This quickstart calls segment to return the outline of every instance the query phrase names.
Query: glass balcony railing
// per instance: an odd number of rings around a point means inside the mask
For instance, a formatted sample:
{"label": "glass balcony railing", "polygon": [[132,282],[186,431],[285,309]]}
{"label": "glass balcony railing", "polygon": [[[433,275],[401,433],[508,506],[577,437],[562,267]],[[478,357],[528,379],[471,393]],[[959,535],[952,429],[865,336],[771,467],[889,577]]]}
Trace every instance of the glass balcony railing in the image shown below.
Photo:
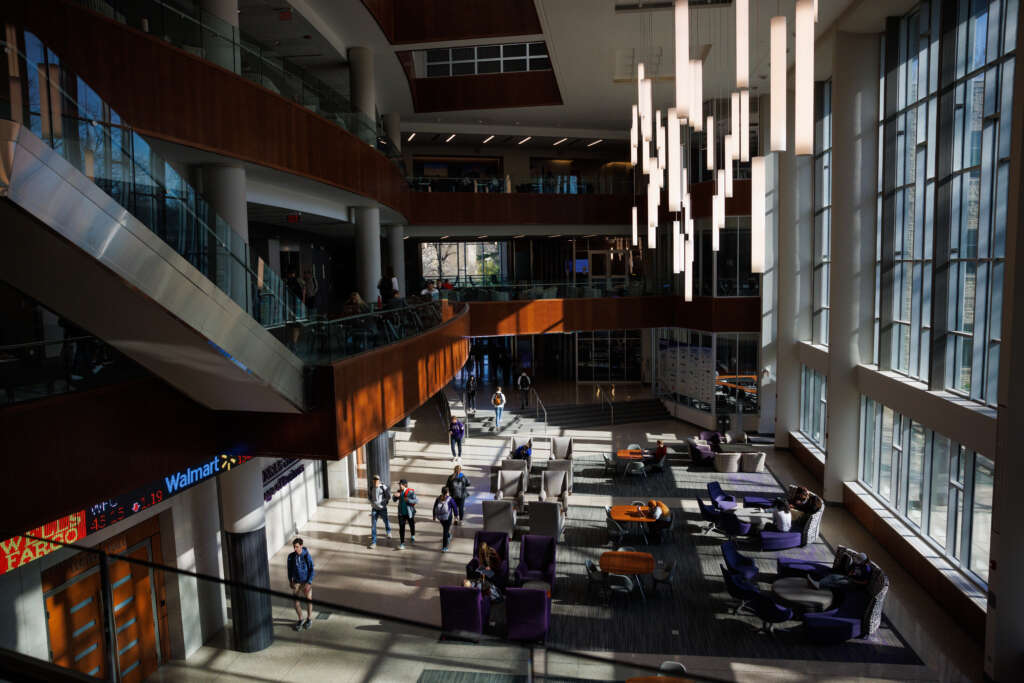
{"label": "glass balcony railing", "polygon": [[387,154],[394,146],[378,144],[384,135],[374,119],[356,111],[345,95],[293,62],[258,44],[229,23],[192,3],[171,3],[160,0],[78,0],[81,4],[115,20],[159,38],[179,48],[231,71],[322,116]]}
{"label": "glass balcony railing", "polygon": [[[129,547],[117,548],[117,540],[105,542],[103,550],[61,542],[58,538],[86,535],[91,511],[85,511],[4,541],[4,548],[29,550],[36,557],[59,550],[72,559],[45,571],[45,581],[54,585],[46,595],[48,620],[12,621],[10,643],[17,643],[22,655],[0,649],[0,677],[13,680],[80,680],[87,676],[110,681],[137,681],[161,678],[208,680],[224,675],[234,680],[268,681],[284,676],[326,681],[343,671],[347,679],[365,681],[484,681],[577,680],[585,670],[590,680],[645,681],[709,681],[717,680],[688,673],[683,665],[672,660],[653,666],[637,663],[631,654],[585,654],[557,646],[554,621],[548,615],[553,598],[538,589],[496,603],[452,576],[453,590],[424,584],[416,600],[387,599],[389,614],[346,606],[318,597],[331,592],[331,572],[317,572],[313,599],[297,599],[290,590],[283,567],[272,566],[268,588],[180,569],[154,560],[150,537]],[[202,651],[186,659],[178,652],[190,642],[204,643]],[[154,494],[148,493],[126,504],[143,508],[155,504]],[[552,630],[545,645],[535,643],[541,630]],[[307,624],[294,630],[297,608]],[[442,627],[423,620],[440,613]],[[39,651],[50,653],[49,661],[37,657]],[[333,589],[333,596],[344,596],[345,591]],[[510,635],[534,640],[509,640]]]}
{"label": "glass balcony railing", "polygon": [[610,276],[559,282],[532,281],[500,282],[470,282],[456,284],[452,290],[441,290],[440,296],[451,301],[497,301],[616,297],[629,297],[673,293],[659,288],[652,283],[645,282],[642,278],[629,276]]}
{"label": "glass balcony railing", "polygon": [[57,55],[27,30],[24,34],[25,53],[6,41],[0,41],[8,58],[4,62],[10,87],[0,91],[0,116],[24,125],[121,205],[220,288],[265,327],[272,328],[306,319],[305,307],[280,276],[252,255],[246,242],[185,179],[173,165],[158,155],[144,138],[136,133],[83,81],[65,67]]}
{"label": "glass balcony railing", "polygon": [[486,178],[452,177],[441,178],[412,176],[407,179],[411,188],[416,191],[429,192],[508,193],[575,195],[602,194],[631,195],[634,191],[633,178],[611,177],[583,177],[570,175],[556,176],[537,176],[514,177],[510,176]]}

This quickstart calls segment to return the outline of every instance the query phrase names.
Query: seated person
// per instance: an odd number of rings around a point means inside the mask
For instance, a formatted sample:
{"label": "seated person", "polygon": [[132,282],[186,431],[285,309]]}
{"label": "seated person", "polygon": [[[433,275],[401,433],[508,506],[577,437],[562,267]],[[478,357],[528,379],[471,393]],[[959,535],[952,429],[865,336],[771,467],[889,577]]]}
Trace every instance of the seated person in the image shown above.
{"label": "seated person", "polygon": [[772,522],[766,525],[765,530],[781,532],[786,532],[790,531],[792,524],[791,506],[786,499],[780,497],[775,500],[772,513]]}
{"label": "seated person", "polygon": [[708,441],[712,451],[716,453],[721,452],[721,442],[722,444],[721,435],[717,432],[713,432],[710,437]]}
{"label": "seated person", "polygon": [[872,569],[867,555],[861,551],[855,558],[845,573],[831,573],[817,581],[808,576],[808,581],[813,587],[830,589],[849,590],[857,587],[866,586],[869,581]]}
{"label": "seated person", "polygon": [[819,497],[813,494],[805,487],[799,486],[793,492],[789,499],[791,510],[796,513],[793,517],[793,523],[801,524],[804,517],[813,513],[820,509],[821,501]]}
{"label": "seated person", "polygon": [[645,459],[649,459],[655,461],[657,461],[667,455],[667,449],[662,440],[656,440],[656,447],[651,454],[645,456]]}
{"label": "seated person", "polygon": [[346,315],[356,315],[370,312],[371,308],[362,298],[358,292],[352,292],[344,305],[343,312]]}
{"label": "seated person", "polygon": [[672,523],[672,511],[663,501],[652,499],[647,503],[647,512],[654,517],[655,522],[651,523],[650,528],[655,531],[654,538],[660,540],[661,532],[666,529],[670,528]]}
{"label": "seated person", "polygon": [[532,454],[532,439],[518,447],[512,455],[513,459],[525,460],[529,461]]}
{"label": "seated person", "polygon": [[482,541],[478,549],[476,576],[471,580],[472,584],[484,590],[486,595],[492,599],[496,596],[500,597],[500,588],[495,577],[501,566],[501,560],[496,550]]}

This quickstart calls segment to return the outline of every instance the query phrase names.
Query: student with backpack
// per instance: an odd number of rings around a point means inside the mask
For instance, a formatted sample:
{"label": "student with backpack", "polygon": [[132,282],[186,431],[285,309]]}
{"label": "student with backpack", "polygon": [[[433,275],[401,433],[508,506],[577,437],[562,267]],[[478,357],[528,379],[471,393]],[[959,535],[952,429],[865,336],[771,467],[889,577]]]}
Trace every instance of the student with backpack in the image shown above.
{"label": "student with backpack", "polygon": [[453,414],[450,419],[449,429],[450,439],[450,444],[452,455],[452,460],[455,461],[457,457],[461,459],[462,453],[462,446],[465,435],[465,427]]}
{"label": "student with backpack", "polygon": [[377,543],[377,523],[379,518],[383,519],[387,538],[391,538],[391,532],[390,525],[387,514],[387,506],[390,500],[390,492],[387,486],[383,484],[379,476],[375,474],[373,477],[373,485],[368,494],[368,498],[371,505],[371,541],[368,547],[372,549],[376,547]]}
{"label": "student with backpack", "polygon": [[494,431],[499,430],[503,411],[506,401],[505,397],[500,386],[498,386],[496,392],[492,395],[491,402],[495,412],[495,424]]}
{"label": "student with backpack", "polygon": [[525,369],[524,368],[517,380],[517,387],[521,396],[521,410],[525,410],[528,406],[529,402],[529,394],[532,383],[530,378]]}
{"label": "student with backpack", "polygon": [[466,406],[467,416],[470,410],[475,414],[476,410],[476,402],[475,400],[478,384],[477,380],[475,375],[471,373],[466,383],[465,391],[466,393]]}
{"label": "student with backpack", "polygon": [[449,551],[450,532],[452,521],[457,513],[457,509],[455,501],[449,495],[448,487],[442,487],[441,493],[435,501],[433,508],[433,518],[437,521],[441,523],[443,531],[441,552],[446,553]]}
{"label": "student with backpack", "polygon": [[400,539],[399,551],[405,549],[405,532],[407,523],[410,530],[410,542],[415,543],[415,507],[418,502],[418,499],[413,489],[409,487],[406,479],[400,479],[398,490],[392,497],[393,500],[398,502],[398,516]]}
{"label": "student with backpack", "polygon": [[464,517],[465,502],[468,496],[468,489],[470,486],[470,481],[461,471],[461,465],[455,465],[453,474],[447,479],[446,485],[456,505],[458,514],[457,518],[453,523],[456,525],[460,523]]}

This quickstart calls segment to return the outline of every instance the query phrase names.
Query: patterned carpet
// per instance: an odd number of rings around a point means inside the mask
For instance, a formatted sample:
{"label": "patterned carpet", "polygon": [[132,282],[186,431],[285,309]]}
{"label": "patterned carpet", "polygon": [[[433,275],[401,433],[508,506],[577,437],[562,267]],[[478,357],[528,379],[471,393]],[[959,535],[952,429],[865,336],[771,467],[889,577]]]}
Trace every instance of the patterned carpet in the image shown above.
{"label": "patterned carpet", "polygon": [[[916,664],[923,663],[886,620],[873,636],[829,647],[808,643],[799,621],[780,625],[774,636],[759,632],[760,619],[748,614],[732,615],[735,602],[727,593],[720,573],[722,536],[716,533],[701,535],[702,525],[696,513],[673,511],[680,516],[671,542],[641,547],[642,540],[630,541],[639,550],[652,552],[656,560],[677,561],[671,595],[665,586],[659,587],[657,596],[651,594],[649,576],[645,580],[646,602],[635,593],[632,600],[615,599],[610,607],[596,591],[589,591],[584,560],[598,562],[601,554],[609,549],[604,508],[573,505],[571,500],[563,541],[558,546],[558,568],[548,643],[571,650],[627,652],[731,657]],[[707,502],[706,483],[718,479],[727,493],[738,495],[781,495],[783,488],[772,474],[720,474],[709,470],[692,468],[681,458],[669,459],[667,472],[641,480],[612,479],[604,473],[600,455],[581,449],[574,457],[575,498],[582,494],[616,495],[645,500],[652,497],[693,501],[698,494]],[[774,577],[776,556],[783,555],[830,562],[834,552],[821,540],[807,547],[780,552],[758,552],[751,540],[739,539],[738,544],[742,553],[754,558],[761,572],[758,585],[767,592]]]}

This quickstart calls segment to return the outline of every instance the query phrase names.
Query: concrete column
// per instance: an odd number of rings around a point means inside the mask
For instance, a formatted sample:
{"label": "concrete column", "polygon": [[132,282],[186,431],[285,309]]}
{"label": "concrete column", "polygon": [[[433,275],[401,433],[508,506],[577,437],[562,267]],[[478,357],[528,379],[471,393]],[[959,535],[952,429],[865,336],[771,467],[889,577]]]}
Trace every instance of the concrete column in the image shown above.
{"label": "concrete column", "polygon": [[[216,231],[219,244],[212,252],[216,264],[213,270],[217,285],[227,293],[248,312],[252,312],[253,291],[246,268],[251,267],[249,256],[245,168],[239,165],[224,165],[217,164],[203,166],[203,194],[215,211],[231,230],[211,223],[209,227]],[[230,255],[224,249],[230,250]]]}
{"label": "concrete column", "polygon": [[386,231],[387,235],[389,258],[389,265],[398,281],[399,289],[399,297],[404,298],[407,294],[406,290],[405,263],[404,230],[404,226],[400,225],[393,225],[388,227]]}
{"label": "concrete column", "polygon": [[379,475],[385,485],[391,486],[390,472],[391,442],[388,431],[384,431],[378,435],[364,446],[364,453],[365,457],[367,490],[371,489],[374,474]]}
{"label": "concrete column", "polygon": [[858,363],[871,362],[873,350],[874,274],[877,186],[877,166],[879,41],[875,35],[838,32],[835,37],[832,84],[832,185],[840,190],[832,193],[831,244],[832,248],[829,331],[830,348],[827,384],[827,454],[824,479],[824,498],[831,503],[843,500],[843,481],[856,480],[859,456],[860,396],[855,374]]}
{"label": "concrete column", "polygon": [[788,97],[787,129],[788,151],[776,153],[778,173],[776,187],[778,194],[777,251],[777,310],[778,316],[776,390],[776,415],[775,446],[789,447],[788,432],[799,428],[800,388],[801,365],[798,354],[797,341],[810,339],[811,241],[813,230],[812,172],[813,166],[812,156],[797,156],[792,153],[794,134],[793,96]]}
{"label": "concrete column", "polygon": [[[1006,226],[1006,270],[1004,278],[997,416],[997,441],[995,459],[995,476],[991,534],[984,666],[987,679],[998,682],[1019,680],[1021,673],[1021,653],[1024,640],[1024,621],[1020,617],[1024,604],[1024,554],[1021,550],[1024,534],[1020,521],[1024,516],[1024,496],[1020,495],[1019,482],[1024,481],[1024,461],[1019,452],[1019,428],[1024,422],[1024,355],[1010,351],[1020,349],[1024,336],[1024,238],[1020,227],[1024,214],[1021,203],[1024,192],[1024,107],[1013,108]],[[1024,92],[1024,69],[1017,69],[1014,76],[1014,93]],[[1024,31],[1024,14],[1018,16],[1017,33]]]}
{"label": "concrete column", "polygon": [[[263,458],[257,458],[218,477],[227,578],[255,588],[270,589],[270,583],[262,480]],[[264,649],[273,643],[273,617],[269,595],[234,586],[229,588],[230,606],[234,649],[243,652],[252,652]]]}
{"label": "concrete column", "polygon": [[369,144],[375,144],[376,138],[376,102],[374,76],[374,61],[372,48],[362,47],[350,47],[348,51],[350,82],[350,98],[355,111],[364,115],[367,119],[366,124],[369,128],[361,125],[356,127],[352,132]]}
{"label": "concrete column", "polygon": [[327,470],[327,497],[333,499],[344,499],[355,495],[355,480],[350,477],[350,461],[354,461],[356,457],[354,452],[339,460],[325,462]]}
{"label": "concrete column", "polygon": [[379,208],[357,207],[354,209],[356,230],[357,255],[359,267],[358,279],[360,295],[369,303],[376,303],[379,294],[377,285],[381,277],[380,212]]}
{"label": "concrete column", "polygon": [[397,153],[402,152],[402,139],[400,125],[400,114],[396,113],[389,113],[384,115],[384,130],[385,134],[392,142]]}
{"label": "concrete column", "polygon": [[238,0],[202,0],[203,24],[213,30],[204,32],[202,42],[206,59],[236,73],[241,73],[241,68],[238,29]]}

